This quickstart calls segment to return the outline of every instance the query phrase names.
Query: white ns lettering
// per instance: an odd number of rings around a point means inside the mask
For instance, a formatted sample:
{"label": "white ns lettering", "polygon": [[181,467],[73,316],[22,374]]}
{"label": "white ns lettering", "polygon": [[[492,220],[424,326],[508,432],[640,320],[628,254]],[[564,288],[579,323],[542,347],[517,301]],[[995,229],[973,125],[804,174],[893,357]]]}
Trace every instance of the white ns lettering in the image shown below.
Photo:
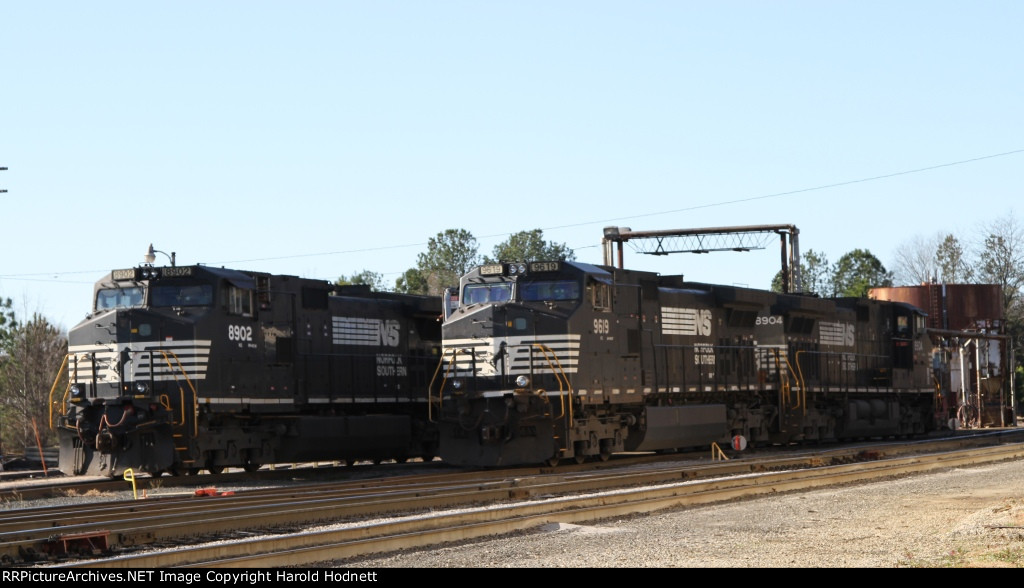
{"label": "white ns lettering", "polygon": [[712,315],[710,310],[706,309],[702,309],[698,311],[696,327],[699,335],[705,336],[709,336],[711,333]]}
{"label": "white ns lettering", "polygon": [[398,321],[390,320],[385,321],[380,321],[378,324],[378,334],[380,345],[384,345],[392,347],[397,347],[399,344],[399,336],[400,330]]}

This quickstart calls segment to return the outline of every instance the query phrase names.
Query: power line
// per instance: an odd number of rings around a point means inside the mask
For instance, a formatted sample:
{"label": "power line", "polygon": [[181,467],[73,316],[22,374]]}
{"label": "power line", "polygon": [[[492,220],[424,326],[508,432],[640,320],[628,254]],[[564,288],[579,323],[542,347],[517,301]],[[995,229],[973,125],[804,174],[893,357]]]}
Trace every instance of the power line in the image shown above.
{"label": "power line", "polygon": [[[691,206],[683,208],[653,212],[601,220],[595,220],[543,228],[543,232],[599,224],[603,226],[621,221],[696,210],[781,197],[863,183],[929,171],[1024,153],[1024,148],[1010,151],[880,175],[775,193]],[[426,242],[337,251],[287,255],[281,256],[212,262],[207,265],[223,265],[338,255],[373,252],[395,249],[427,246]],[[49,275],[56,276],[88,272],[76,271],[74,272],[50,272],[31,274],[0,275],[0,279],[25,280],[36,276]],[[489,239],[509,236],[515,233],[501,233],[476,237],[478,239]],[[573,247],[574,250],[587,247]],[[105,270],[95,270],[94,273]]]}
{"label": "power line", "polygon": [[[1011,151],[925,167],[817,186],[770,194],[693,206],[677,209],[647,213],[611,219],[589,221],[545,228],[540,230],[547,231],[599,224],[603,226],[619,221],[662,215],[774,198],[874,181],[929,171],[991,159],[1024,153],[1024,148]],[[326,255],[348,254],[427,245],[427,243],[412,244],[325,253],[319,253],[223,262],[221,263],[238,263],[275,260]],[[512,232],[476,237],[480,239],[485,239],[511,236]],[[573,247],[575,251],[584,247]]]}
{"label": "power line", "polygon": [[800,189],[721,202],[692,206],[678,209],[648,213],[599,221],[593,221],[552,227],[545,230],[551,230],[596,224],[603,224],[617,221],[689,211],[720,206],[761,200],[839,187],[918,173],[1000,157],[1024,153],[1024,148],[1011,151],[964,160],[887,174]]}

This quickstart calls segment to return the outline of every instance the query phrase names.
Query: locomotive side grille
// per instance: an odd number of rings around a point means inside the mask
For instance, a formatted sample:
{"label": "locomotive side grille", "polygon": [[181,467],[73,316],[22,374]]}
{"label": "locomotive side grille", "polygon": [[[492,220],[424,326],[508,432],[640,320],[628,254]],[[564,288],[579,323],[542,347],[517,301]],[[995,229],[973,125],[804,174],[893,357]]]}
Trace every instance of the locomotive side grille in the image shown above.
{"label": "locomotive side grille", "polygon": [[[69,347],[69,352],[75,358],[71,373],[77,373],[78,381],[87,382],[93,380],[95,367],[95,380],[99,383],[117,383],[119,379],[119,361],[126,360],[125,374],[126,380],[164,381],[182,378],[182,369],[192,380],[205,380],[211,344],[209,340],[175,341],[134,344],[124,343],[115,345],[79,345]],[[95,362],[89,358],[95,353]]]}
{"label": "locomotive side grille", "polygon": [[[550,374],[560,369],[565,373],[577,373],[580,342],[580,335],[563,335],[519,336],[491,338],[450,340],[444,343],[445,357],[453,357],[452,350],[460,350],[454,356],[454,376],[469,377],[475,360],[476,376],[518,375],[531,373]],[[553,357],[534,347],[535,342],[551,350]],[[500,368],[505,361],[505,369]]]}

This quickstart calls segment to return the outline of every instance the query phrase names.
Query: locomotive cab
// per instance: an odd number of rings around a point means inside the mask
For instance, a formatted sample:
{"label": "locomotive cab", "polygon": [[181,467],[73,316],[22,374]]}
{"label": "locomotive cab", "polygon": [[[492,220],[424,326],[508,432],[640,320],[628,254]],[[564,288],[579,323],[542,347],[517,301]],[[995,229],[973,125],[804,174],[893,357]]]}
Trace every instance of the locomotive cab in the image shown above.
{"label": "locomotive cab", "polygon": [[[69,332],[68,391],[59,404],[58,430],[61,441],[61,462],[68,473],[118,476],[128,468],[155,473],[174,468],[176,451],[187,451],[180,440],[189,437],[182,431],[197,428],[198,383],[206,377],[211,341],[207,317],[217,310],[243,321],[234,327],[236,334],[251,333],[256,279],[241,272],[197,266],[145,267],[115,270],[95,284],[92,312]],[[252,354],[255,350],[239,349],[239,355]]]}
{"label": "locomotive cab", "polygon": [[554,463],[564,457],[607,456],[624,447],[624,417],[601,417],[606,411],[596,405],[613,401],[610,390],[590,389],[576,380],[582,339],[600,341],[597,345],[618,357],[627,338],[611,333],[615,321],[609,320],[612,276],[606,268],[573,262],[549,261],[544,262],[487,264],[474,269],[462,278],[460,304],[446,319],[443,327],[445,374],[433,387],[440,410],[441,447],[443,460],[457,464],[495,465],[518,463]]}

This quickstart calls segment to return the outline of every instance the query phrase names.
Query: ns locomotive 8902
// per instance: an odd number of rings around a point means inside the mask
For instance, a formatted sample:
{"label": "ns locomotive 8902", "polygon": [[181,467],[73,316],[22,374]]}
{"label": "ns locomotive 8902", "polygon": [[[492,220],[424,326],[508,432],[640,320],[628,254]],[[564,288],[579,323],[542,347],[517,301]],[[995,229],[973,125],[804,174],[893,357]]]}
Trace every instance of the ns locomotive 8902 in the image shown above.
{"label": "ns locomotive 8902", "polygon": [[608,458],[612,453],[710,447],[712,443],[761,444],[919,434],[936,428],[932,343],[924,331],[923,312],[907,304],[852,298],[830,299],[684,281],[682,277],[562,261],[481,265],[460,279],[460,303],[443,324],[443,367],[430,392],[440,426],[442,459],[453,464],[474,465],[553,464],[562,459]]}
{"label": "ns locomotive 8902", "polygon": [[364,286],[336,287],[325,281],[196,265],[174,266],[144,266],[114,271],[95,283],[92,313],[69,331],[68,388],[62,393],[56,386],[51,396],[51,421],[60,439],[59,467],[64,473],[118,476],[128,469],[155,475],[239,467],[253,470],[264,464],[336,460],[433,459],[438,450],[438,434],[427,418],[427,386],[439,362],[441,305],[440,298],[371,292]]}

